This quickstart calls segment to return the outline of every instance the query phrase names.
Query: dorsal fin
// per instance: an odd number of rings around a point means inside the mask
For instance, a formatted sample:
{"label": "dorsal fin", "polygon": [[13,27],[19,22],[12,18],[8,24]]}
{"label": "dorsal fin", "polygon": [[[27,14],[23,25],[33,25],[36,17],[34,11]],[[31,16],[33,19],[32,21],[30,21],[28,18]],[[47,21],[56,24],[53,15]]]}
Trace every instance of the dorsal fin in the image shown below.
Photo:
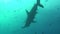
{"label": "dorsal fin", "polygon": [[26,12],[28,16],[29,14],[28,10],[27,9]]}

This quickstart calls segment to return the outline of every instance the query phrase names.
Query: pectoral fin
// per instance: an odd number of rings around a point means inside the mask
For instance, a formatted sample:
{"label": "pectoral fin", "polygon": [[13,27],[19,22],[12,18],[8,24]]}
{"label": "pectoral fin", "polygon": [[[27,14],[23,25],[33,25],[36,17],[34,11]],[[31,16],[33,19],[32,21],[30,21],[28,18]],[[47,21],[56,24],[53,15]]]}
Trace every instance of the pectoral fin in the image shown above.
{"label": "pectoral fin", "polygon": [[36,21],[31,21],[34,23],[36,23]]}
{"label": "pectoral fin", "polygon": [[41,4],[38,5],[43,8],[45,7]]}

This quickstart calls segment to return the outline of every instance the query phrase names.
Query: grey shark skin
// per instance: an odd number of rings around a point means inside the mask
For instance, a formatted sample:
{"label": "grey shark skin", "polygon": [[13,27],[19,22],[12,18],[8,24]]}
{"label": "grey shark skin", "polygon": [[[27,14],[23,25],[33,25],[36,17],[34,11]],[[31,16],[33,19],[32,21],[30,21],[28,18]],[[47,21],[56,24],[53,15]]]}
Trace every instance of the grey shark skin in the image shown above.
{"label": "grey shark skin", "polygon": [[43,8],[45,7],[41,4],[40,5],[40,0],[37,0],[37,4],[34,4],[34,5],[30,12],[29,13],[26,9],[27,14],[27,18],[26,23],[23,28],[29,27],[32,22],[36,22],[34,20],[35,16],[37,13],[36,9],[37,11],[37,6],[39,6]]}

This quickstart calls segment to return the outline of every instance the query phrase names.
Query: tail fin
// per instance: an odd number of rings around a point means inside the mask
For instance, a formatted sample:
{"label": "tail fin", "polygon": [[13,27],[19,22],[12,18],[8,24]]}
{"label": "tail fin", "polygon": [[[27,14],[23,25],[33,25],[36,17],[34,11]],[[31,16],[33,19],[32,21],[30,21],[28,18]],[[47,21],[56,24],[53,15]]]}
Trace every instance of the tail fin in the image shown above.
{"label": "tail fin", "polygon": [[38,5],[43,8],[45,7],[41,4],[40,5],[40,0],[37,0],[37,5]]}

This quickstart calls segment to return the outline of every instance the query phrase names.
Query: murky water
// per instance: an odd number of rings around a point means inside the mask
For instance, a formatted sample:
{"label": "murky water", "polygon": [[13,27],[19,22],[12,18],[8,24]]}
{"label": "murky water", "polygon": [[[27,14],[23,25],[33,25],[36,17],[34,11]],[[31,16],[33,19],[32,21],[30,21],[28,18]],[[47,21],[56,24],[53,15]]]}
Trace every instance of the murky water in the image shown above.
{"label": "murky water", "polygon": [[41,4],[43,4],[44,8],[38,7],[37,12],[38,12],[35,18],[36,22],[37,23],[32,23],[28,28],[22,29],[22,28],[24,25],[27,18],[27,15],[26,10],[30,11],[36,2],[36,0],[0,0],[0,34],[60,34],[60,0],[41,0]]}

